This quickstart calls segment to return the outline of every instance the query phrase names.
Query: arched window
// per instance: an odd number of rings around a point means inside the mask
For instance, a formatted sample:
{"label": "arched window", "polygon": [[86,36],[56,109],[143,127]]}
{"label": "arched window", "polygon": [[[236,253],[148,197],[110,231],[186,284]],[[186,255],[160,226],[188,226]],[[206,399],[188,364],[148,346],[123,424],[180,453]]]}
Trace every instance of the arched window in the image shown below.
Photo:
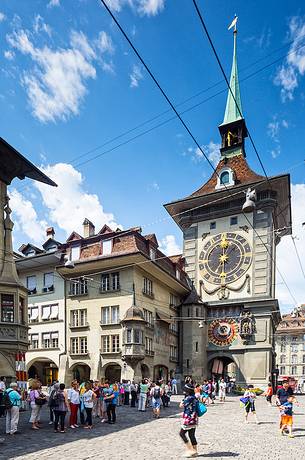
{"label": "arched window", "polygon": [[281,355],[280,359],[280,363],[283,364],[286,362],[286,356],[285,355]]}
{"label": "arched window", "polygon": [[229,184],[230,180],[230,176],[228,171],[225,171],[221,174],[220,179],[220,184],[223,185]]}
{"label": "arched window", "polygon": [[292,355],[292,361],[291,359],[292,364],[297,364],[297,355]]}

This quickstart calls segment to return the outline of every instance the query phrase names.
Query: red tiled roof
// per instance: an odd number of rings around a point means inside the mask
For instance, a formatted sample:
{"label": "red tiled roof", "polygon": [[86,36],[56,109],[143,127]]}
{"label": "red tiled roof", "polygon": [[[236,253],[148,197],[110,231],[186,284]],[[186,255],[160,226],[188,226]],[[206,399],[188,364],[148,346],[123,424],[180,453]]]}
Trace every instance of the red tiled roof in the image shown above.
{"label": "red tiled roof", "polygon": [[[230,168],[234,171],[235,177],[235,185],[257,182],[264,180],[263,176],[259,175],[252,171],[243,155],[241,154],[233,157],[220,160],[216,168],[218,174],[222,168]],[[209,180],[196,191],[190,195],[190,197],[199,196],[215,191],[215,188],[217,184],[217,174],[214,172]]]}

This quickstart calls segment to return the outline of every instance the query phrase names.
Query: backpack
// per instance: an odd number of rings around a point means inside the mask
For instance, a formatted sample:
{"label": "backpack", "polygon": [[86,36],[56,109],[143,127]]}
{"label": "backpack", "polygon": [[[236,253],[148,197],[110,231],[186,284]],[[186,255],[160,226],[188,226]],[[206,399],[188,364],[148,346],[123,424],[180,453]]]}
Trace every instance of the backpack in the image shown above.
{"label": "backpack", "polygon": [[5,392],[3,400],[4,404],[4,405],[7,410],[12,408],[13,406],[13,404],[9,396],[9,393],[12,393],[10,392],[14,390],[10,390],[10,391]]}
{"label": "backpack", "polygon": [[197,401],[196,410],[196,412],[198,416],[199,417],[203,416],[207,411],[207,406],[206,408],[205,404],[200,401]]}
{"label": "backpack", "polygon": [[153,396],[155,399],[159,399],[161,395],[160,388],[154,388]]}
{"label": "backpack", "polygon": [[58,392],[59,391],[53,390],[50,396],[50,400],[49,405],[51,408],[55,408],[59,406],[60,402],[60,396]]}

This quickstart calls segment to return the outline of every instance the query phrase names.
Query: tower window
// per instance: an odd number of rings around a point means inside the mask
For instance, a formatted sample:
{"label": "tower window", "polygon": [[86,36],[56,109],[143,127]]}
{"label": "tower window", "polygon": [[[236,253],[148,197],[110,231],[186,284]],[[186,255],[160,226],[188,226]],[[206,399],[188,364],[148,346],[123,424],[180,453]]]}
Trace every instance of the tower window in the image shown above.
{"label": "tower window", "polygon": [[230,180],[229,173],[230,172],[226,171],[222,173],[220,177],[220,184],[223,185],[229,184]]}
{"label": "tower window", "polygon": [[234,216],[230,218],[230,223],[231,227],[233,225],[237,225],[238,223],[238,217],[236,216]]}
{"label": "tower window", "polygon": [[210,222],[210,227],[211,231],[212,229],[216,229],[216,222]]}

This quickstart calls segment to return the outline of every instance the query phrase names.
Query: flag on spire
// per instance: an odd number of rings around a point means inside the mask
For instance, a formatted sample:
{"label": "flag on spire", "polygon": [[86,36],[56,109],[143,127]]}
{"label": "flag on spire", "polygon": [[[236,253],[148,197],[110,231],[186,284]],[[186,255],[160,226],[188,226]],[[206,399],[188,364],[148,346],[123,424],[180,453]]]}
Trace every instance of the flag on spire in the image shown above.
{"label": "flag on spire", "polygon": [[228,30],[229,30],[234,27],[234,30],[236,30],[236,26],[238,18],[236,15],[235,16],[232,22],[228,28]]}

